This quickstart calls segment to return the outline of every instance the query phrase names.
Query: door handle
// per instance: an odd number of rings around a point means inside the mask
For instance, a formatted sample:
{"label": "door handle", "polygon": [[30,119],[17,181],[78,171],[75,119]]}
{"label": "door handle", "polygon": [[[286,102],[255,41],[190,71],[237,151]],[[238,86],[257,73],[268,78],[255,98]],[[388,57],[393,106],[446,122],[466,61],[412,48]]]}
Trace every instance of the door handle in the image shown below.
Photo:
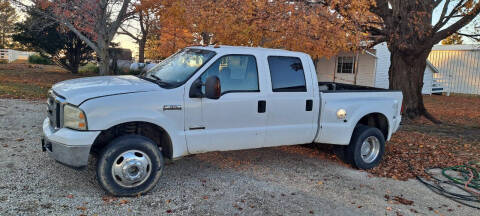
{"label": "door handle", "polygon": [[313,100],[306,100],[306,111],[312,111],[313,107]]}
{"label": "door handle", "polygon": [[265,100],[261,100],[259,101],[258,102],[258,113],[265,113],[266,111],[266,102]]}

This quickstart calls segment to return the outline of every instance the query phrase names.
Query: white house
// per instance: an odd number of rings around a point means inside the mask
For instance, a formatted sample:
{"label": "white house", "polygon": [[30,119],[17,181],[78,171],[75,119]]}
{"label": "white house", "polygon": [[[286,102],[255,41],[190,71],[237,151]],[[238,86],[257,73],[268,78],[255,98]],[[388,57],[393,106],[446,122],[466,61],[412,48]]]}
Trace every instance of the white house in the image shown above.
{"label": "white house", "polygon": [[434,79],[442,83],[446,88],[447,94],[451,93],[470,94],[480,95],[480,44],[471,44],[467,45],[440,45],[434,46],[428,58],[431,63],[438,69],[439,73],[434,75]]}
{"label": "white house", "polygon": [[[320,82],[336,82],[345,83],[382,88],[388,88],[389,84],[388,73],[390,65],[390,53],[385,43],[382,43],[375,46],[371,49],[365,51],[351,52],[343,52],[331,58],[323,58],[318,61],[317,66],[317,72]],[[424,76],[424,85],[422,91],[423,94],[429,94],[442,92],[443,88],[436,83],[433,78],[435,74],[439,72],[434,65],[427,61],[427,65]]]}

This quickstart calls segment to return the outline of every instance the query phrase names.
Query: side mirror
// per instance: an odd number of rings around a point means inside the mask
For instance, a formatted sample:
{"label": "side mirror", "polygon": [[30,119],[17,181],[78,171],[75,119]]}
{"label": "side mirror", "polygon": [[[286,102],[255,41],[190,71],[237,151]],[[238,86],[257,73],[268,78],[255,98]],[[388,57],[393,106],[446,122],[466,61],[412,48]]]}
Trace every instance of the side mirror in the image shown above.
{"label": "side mirror", "polygon": [[202,83],[200,79],[198,79],[193,82],[189,92],[189,97],[192,98],[201,98],[203,97],[202,90]]}
{"label": "side mirror", "polygon": [[221,95],[221,88],[220,79],[216,76],[210,76],[208,77],[207,77],[205,85],[205,94],[206,98],[213,99],[219,99]]}

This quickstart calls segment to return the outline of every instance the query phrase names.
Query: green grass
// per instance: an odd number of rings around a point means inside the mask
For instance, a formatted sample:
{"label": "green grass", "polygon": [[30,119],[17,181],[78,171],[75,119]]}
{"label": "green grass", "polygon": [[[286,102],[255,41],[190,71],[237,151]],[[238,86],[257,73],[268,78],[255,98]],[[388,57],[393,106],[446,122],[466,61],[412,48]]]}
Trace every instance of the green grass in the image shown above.
{"label": "green grass", "polygon": [[0,96],[11,98],[35,99],[40,98],[45,98],[49,87],[44,86],[40,86],[32,84],[16,83],[0,83]]}

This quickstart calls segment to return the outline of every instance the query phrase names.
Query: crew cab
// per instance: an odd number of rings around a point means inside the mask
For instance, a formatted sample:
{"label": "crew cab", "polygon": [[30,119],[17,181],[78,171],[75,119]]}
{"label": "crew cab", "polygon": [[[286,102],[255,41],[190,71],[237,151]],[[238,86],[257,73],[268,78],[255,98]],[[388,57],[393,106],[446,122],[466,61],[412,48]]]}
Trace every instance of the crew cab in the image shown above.
{"label": "crew cab", "polygon": [[385,150],[385,143],[398,128],[401,120],[402,92],[337,83],[319,82],[313,60],[305,53],[274,49],[222,46],[198,46],[183,49],[163,61],[149,71],[137,76],[101,76],[68,80],[55,84],[48,93],[48,112],[43,124],[42,149],[60,163],[76,168],[86,167],[90,154],[97,155],[96,173],[99,184],[110,194],[118,196],[131,196],[146,193],[156,185],[163,171],[165,159],[177,159],[187,155],[215,151],[224,151],[312,143],[336,144],[344,160],[361,169],[370,169],[379,163]]}

